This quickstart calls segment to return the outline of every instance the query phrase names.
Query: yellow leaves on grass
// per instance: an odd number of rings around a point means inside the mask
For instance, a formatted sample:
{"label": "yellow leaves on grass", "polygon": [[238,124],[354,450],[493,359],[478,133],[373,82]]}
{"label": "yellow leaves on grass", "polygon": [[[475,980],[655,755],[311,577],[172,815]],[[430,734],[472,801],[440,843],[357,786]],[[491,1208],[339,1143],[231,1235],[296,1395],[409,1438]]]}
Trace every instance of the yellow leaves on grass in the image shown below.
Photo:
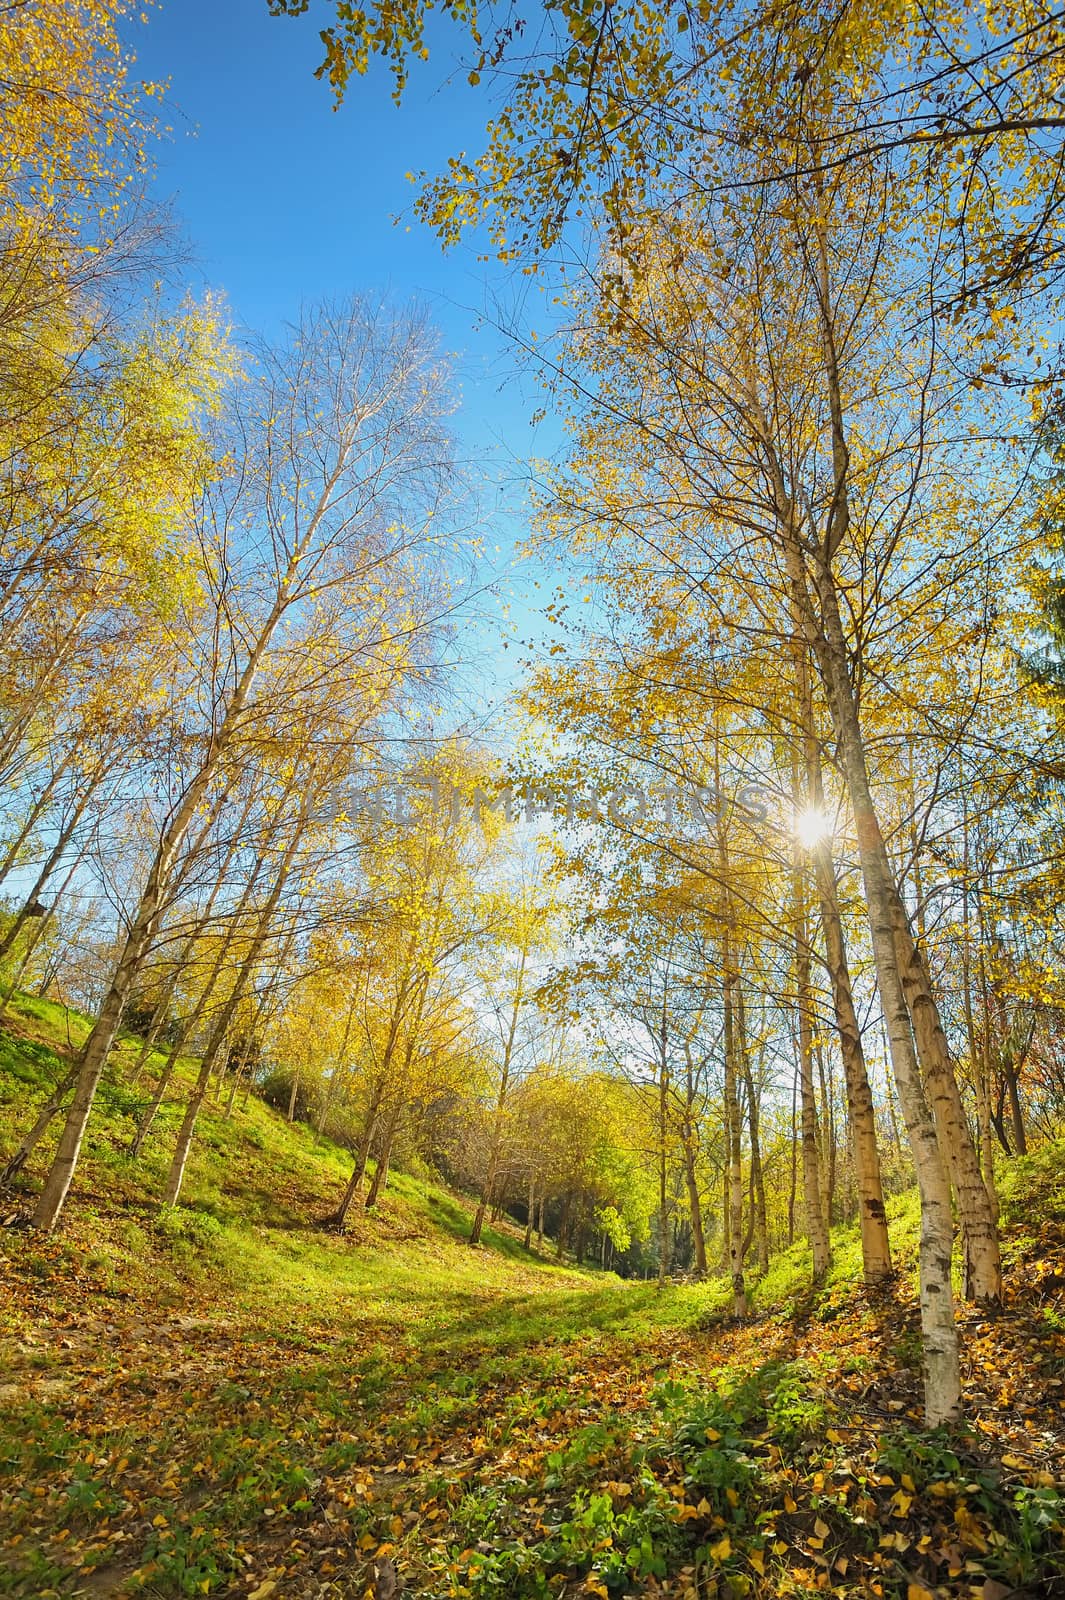
{"label": "yellow leaves on grass", "polygon": [[813,1533],[808,1540],[810,1547],[819,1551],[824,1548],[825,1541],[829,1538],[831,1530],[827,1524],[821,1519],[817,1518],[814,1525]]}

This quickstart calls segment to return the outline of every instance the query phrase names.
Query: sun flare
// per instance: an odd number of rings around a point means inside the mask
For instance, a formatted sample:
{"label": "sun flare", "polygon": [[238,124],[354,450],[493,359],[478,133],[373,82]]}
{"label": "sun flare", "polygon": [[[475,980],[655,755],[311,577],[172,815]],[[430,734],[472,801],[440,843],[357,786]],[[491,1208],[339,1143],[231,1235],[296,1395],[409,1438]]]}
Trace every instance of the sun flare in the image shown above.
{"label": "sun flare", "polygon": [[816,807],[809,807],[796,814],[793,825],[796,837],[805,848],[812,848],[831,837],[833,832],[832,820],[824,810]]}

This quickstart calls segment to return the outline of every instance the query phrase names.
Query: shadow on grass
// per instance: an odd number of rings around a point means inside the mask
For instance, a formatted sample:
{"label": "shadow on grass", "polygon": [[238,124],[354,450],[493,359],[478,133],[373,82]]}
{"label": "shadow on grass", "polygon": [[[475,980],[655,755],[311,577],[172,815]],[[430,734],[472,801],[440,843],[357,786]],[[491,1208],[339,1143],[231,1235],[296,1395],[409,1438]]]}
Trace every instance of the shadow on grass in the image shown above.
{"label": "shadow on grass", "polygon": [[506,1354],[538,1344],[566,1344],[592,1334],[636,1334],[645,1324],[646,1314],[655,1308],[658,1292],[654,1287],[615,1285],[610,1287],[505,1296],[487,1303],[480,1294],[455,1295],[452,1300],[453,1315],[437,1338],[426,1341],[424,1353],[442,1361],[457,1353]]}

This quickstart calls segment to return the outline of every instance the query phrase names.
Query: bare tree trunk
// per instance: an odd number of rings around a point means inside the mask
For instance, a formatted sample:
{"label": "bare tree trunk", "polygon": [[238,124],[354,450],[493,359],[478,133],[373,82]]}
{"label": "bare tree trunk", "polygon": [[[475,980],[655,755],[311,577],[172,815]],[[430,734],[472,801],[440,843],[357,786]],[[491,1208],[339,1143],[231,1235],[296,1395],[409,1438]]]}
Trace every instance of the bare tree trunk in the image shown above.
{"label": "bare tree trunk", "polygon": [[658,1105],[658,1239],[659,1248],[658,1285],[661,1289],[665,1284],[671,1264],[667,1186],[667,1149],[669,1081],[667,1055],[667,1024],[665,994],[663,1000],[660,1040],[661,1057],[659,1062]]}
{"label": "bare tree trunk", "polygon": [[848,535],[850,453],[845,432],[842,389],[836,351],[836,306],[829,267],[827,208],[820,214],[823,177],[814,173],[817,212],[811,220],[811,247],[806,257],[821,323],[824,390],[830,412],[833,477],[829,506],[821,519],[799,505],[803,491],[784,462],[761,402],[753,369],[746,383],[750,414],[761,445],[775,503],[781,551],[791,584],[794,607],[816,662],[827,699],[854,819],[881,1005],[886,1022],[893,1065],[921,1195],[920,1282],[926,1419],[931,1426],[954,1420],[960,1413],[960,1361],[951,1282],[952,1232],[949,1177],[918,1065],[911,1014],[903,984],[897,937],[905,915],[871,793],[865,748],[832,562]]}
{"label": "bare tree trunk", "polygon": [[835,873],[827,841],[816,846],[814,854],[827,963],[844,1072],[859,1208],[864,1280],[869,1287],[884,1283],[893,1275],[876,1130],[875,1109],[853,997],[838,901]]}
{"label": "bare tree trunk", "polygon": [[954,1067],[924,961],[903,914],[895,918],[895,943],[907,1002],[911,1012],[921,1065],[937,1128],[957,1196],[964,1248],[964,1279],[966,1294],[980,1305],[995,1305],[1001,1302],[1001,1262],[997,1227],[965,1114]]}
{"label": "bare tree trunk", "polygon": [[[258,793],[257,784],[250,784],[239,816],[232,829],[225,853],[219,866],[205,906],[183,939],[180,956],[174,959],[132,1074],[131,1087],[137,1083],[146,1065],[169,1010],[169,1006],[185,966],[194,948],[196,939],[211,922],[215,904],[225,882],[229,867],[239,847],[246,842],[244,828]],[[224,940],[222,953],[214,965],[208,988],[217,976],[232,939],[234,924],[232,920]],[[251,886],[247,884],[238,906],[238,912],[247,902]],[[250,882],[254,883],[262,866],[262,857],[255,864]],[[198,1018],[198,1013],[182,1035],[183,1039],[188,1037],[189,1030]],[[284,791],[287,798],[291,785]]]}
{"label": "bare tree trunk", "polygon": [[705,1277],[707,1272],[707,1258],[696,1162],[696,1146],[690,1125],[685,1128],[682,1145],[685,1179],[688,1195],[691,1223],[695,1272],[700,1277]]}
{"label": "bare tree trunk", "polygon": [[1007,1090],[1012,1128],[1015,1142],[1016,1153],[1021,1156],[1028,1155],[1028,1143],[1019,1091],[1019,1075],[1013,1062],[1003,1061],[1003,1075]]}
{"label": "bare tree trunk", "polygon": [[402,1112],[402,1104],[398,1103],[391,1116],[386,1127],[370,1188],[366,1198],[364,1209],[368,1211],[374,1208],[387,1181],[393,1147]]}
{"label": "bare tree trunk", "polygon": [[163,1203],[173,1205],[177,1203],[198,1116],[209,1086],[211,1072],[247,985],[259,960],[274,919],[283,889],[294,862],[309,817],[313,791],[309,778],[303,791],[299,814],[293,822],[291,836],[279,866],[269,895],[259,915],[250,947],[238,971],[230,994],[213,1021],[196,1084],[188,1102],[165,1185]]}
{"label": "bare tree trunk", "polygon": [[390,1166],[392,1147],[391,1139],[379,1157],[369,1191],[366,1198],[364,1209],[368,1211],[374,1209],[381,1193],[386,1184]]}
{"label": "bare tree trunk", "polygon": [[826,1072],[824,1051],[819,1039],[815,1037],[814,1054],[817,1067],[817,1078],[820,1094],[819,1125],[824,1131],[821,1168],[822,1186],[821,1205],[826,1228],[831,1231],[836,1189],[837,1150],[834,1093],[831,1071]]}
{"label": "bare tree trunk", "polygon": [[769,1264],[768,1220],[760,1132],[760,1095],[751,1066],[751,1052],[747,1024],[743,982],[737,979],[735,994],[735,1035],[740,1065],[748,1101],[748,1128],[750,1140],[750,1214],[747,1234],[745,1238],[745,1255],[753,1242],[756,1264],[761,1272],[767,1272]]}
{"label": "bare tree trunk", "polygon": [[137,1086],[155,1048],[156,1042],[167,1018],[170,1002],[177,984],[179,970],[176,965],[166,983],[163,994],[157,1003],[148,1029],[144,1037],[129,1080],[129,1086],[132,1090]]}
{"label": "bare tree trunk", "polygon": [[[53,900],[52,907],[46,916],[41,918],[28,943],[17,971],[7,988],[0,1006],[0,1020],[6,1015],[7,1008],[29,965],[30,960],[58,907],[62,903],[70,884],[87,851],[87,846],[78,852]],[[46,963],[45,977],[40,996],[44,998],[51,980]]]}
{"label": "bare tree trunk", "polygon": [[[339,463],[290,556],[271,608],[251,646],[220,723],[207,742],[204,757],[163,830],[150,869],[97,1020],[81,1052],[78,1081],[54,1160],[32,1218],[34,1227],[50,1232],[57,1222],[70,1186],[99,1081],[130,993],[166,904],[166,894],[177,870],[184,845],[239,728],[263,658],[289,604],[291,587],[325,510],[340,468]],[[224,794],[216,797],[206,827],[225,798]]]}
{"label": "bare tree trunk", "polygon": [[225,1032],[212,1030],[195,1084],[186,1104],[186,1108],[165,1183],[162,1205],[176,1205],[179,1199],[198,1115],[206,1095],[216,1051],[220,1048]]}
{"label": "bare tree trunk", "polygon": [[335,1213],[328,1220],[342,1232],[345,1228],[350,1208],[358,1196],[366,1173],[377,1114],[376,1108],[367,1123],[358,1146],[353,1171],[340,1205]]}
{"label": "bare tree trunk", "polygon": [[[873,1101],[852,990],[830,840],[827,835],[811,847],[827,967],[844,1072],[856,1183],[858,1191],[864,1279],[869,1287],[886,1282],[893,1274],[884,1199]],[[825,803],[820,744],[816,732],[806,643],[797,642],[796,659],[808,803],[815,813],[823,814]]]}
{"label": "bare tree trunk", "polygon": [[176,1065],[189,1031],[188,1026],[182,1026],[171,1045],[162,1069],[158,1077],[152,1098],[142,1114],[130,1147],[130,1155],[135,1160],[140,1158],[145,1141],[164,1102]]}
{"label": "bare tree trunk", "polygon": [[723,1000],[724,1028],[724,1090],[727,1157],[726,1161],[728,1205],[728,1253],[734,1315],[741,1319],[747,1316],[748,1308],[743,1261],[743,1202],[742,1135],[737,1081],[734,1000],[737,978],[732,968],[731,939],[726,929],[724,937],[724,967]]}
{"label": "bare tree trunk", "polygon": [[146,884],[123,945],[123,949],[96,1022],[80,1055],[78,1080],[53,1162],[33,1215],[33,1226],[49,1233],[56,1224],[71,1183],[96,1091],[134,982],[148,950],[180,852],[205,797],[217,765],[217,756],[203,764],[162,836]]}
{"label": "bare tree trunk", "polygon": [[903,1145],[899,1127],[896,1104],[897,1094],[896,1088],[892,1080],[892,1073],[890,1069],[890,1044],[885,1023],[882,1018],[882,1035],[885,1059],[885,1096],[893,1146],[896,1156],[901,1158],[903,1151]]}
{"label": "bare tree trunk", "polygon": [[414,942],[411,938],[391,1015],[388,1034],[366,1112],[362,1136],[358,1145],[353,1173],[337,1211],[325,1218],[325,1225],[343,1231],[352,1205],[360,1193],[381,1108],[389,1090],[389,1077],[408,1000],[412,994],[420,994],[419,1008],[424,1001],[425,989],[424,975],[415,979],[413,975]]}
{"label": "bare tree trunk", "polygon": [[707,1270],[706,1245],[698,1178],[698,1135],[695,1119],[695,1070],[692,1056],[690,1040],[685,1040],[686,1073],[684,1117],[681,1133],[685,1180],[688,1193],[691,1222],[695,1271],[699,1277],[705,1277]]}
{"label": "bare tree trunk", "polygon": [[[982,942],[979,955],[984,1025],[978,1038],[974,1018],[972,986],[969,891],[967,884],[963,894],[963,910],[965,933],[963,952],[963,978],[966,1027],[976,1095],[979,1136],[979,1157],[982,1175],[997,1226],[1000,1213],[995,1174],[991,1116],[991,1081],[984,952]],[[968,819],[965,815],[964,848],[965,852],[964,868],[968,876]],[[982,930],[982,916],[978,915],[978,924]]]}
{"label": "bare tree trunk", "polygon": [[[792,878],[793,917],[798,1035],[798,1065],[802,1172],[807,1231],[812,1251],[814,1280],[819,1283],[827,1274],[831,1261],[829,1234],[822,1207],[819,1138],[813,1071],[813,1049],[810,980],[810,958],[800,846],[796,838]],[[792,767],[792,793],[797,813],[800,799],[796,767]]]}
{"label": "bare tree trunk", "polygon": [[[788,1246],[793,1245],[795,1237],[795,1220],[797,1189],[797,1162],[799,1138],[798,1119],[798,1073],[797,1067],[792,1076],[789,1154],[788,1231]],[[797,1036],[793,1033],[792,1042],[796,1064],[798,1059],[798,1047]]]}
{"label": "bare tree trunk", "polygon": [[90,776],[71,814],[66,820],[29,893],[25,898],[19,911],[0,939],[0,961],[11,950],[52,874],[65,853],[92,796],[108,771],[107,764],[102,764]]}
{"label": "bare tree trunk", "polygon": [[[728,843],[724,819],[719,811],[717,821],[717,857],[723,897],[721,947],[724,1077],[726,1203],[728,1267],[731,1281],[734,1316],[745,1319],[749,1310],[744,1273],[742,1130],[740,1107],[737,1026],[739,975],[735,962],[736,958],[732,908],[729,895],[730,877]],[[715,792],[720,792],[721,783],[719,738],[715,728],[713,769]]]}
{"label": "bare tree trunk", "polygon": [[191,1013],[179,1026],[158,1079],[152,1099],[142,1116],[129,1152],[134,1159],[139,1158],[148,1134],[163,1103],[180,1055],[207,1009],[240,925],[240,920],[251,900],[266,860],[265,852],[261,852],[256,858],[237,904],[230,918],[223,940]]}
{"label": "bare tree trunk", "polygon": [[62,1108],[77,1079],[77,1068],[75,1064],[56,1085],[42,1107],[35,1122],[5,1166],[0,1177],[1,1183],[11,1183],[25,1165],[37,1144],[46,1131],[54,1117]]}
{"label": "bare tree trunk", "polygon": [[870,790],[864,747],[848,665],[846,646],[832,575],[821,551],[811,556],[821,615],[820,627],[812,615],[797,537],[789,535],[786,548],[793,568],[800,610],[819,664],[843,761],[844,773],[856,829],[880,999],[888,1033],[892,1063],[921,1195],[920,1290],[926,1419],[933,1426],[955,1419],[960,1413],[960,1361],[951,1279],[953,1233],[948,1175],[918,1066],[909,1008],[903,986],[896,935],[902,908]]}
{"label": "bare tree trunk", "polygon": [[248,1066],[254,1042],[254,1031],[249,1029],[244,1049],[237,1067],[231,1074],[231,1081],[230,1090],[224,1113],[226,1120],[232,1119],[236,1097],[240,1083]]}
{"label": "bare tree trunk", "polygon": [[523,1002],[527,959],[527,951],[522,948],[500,1070],[500,1076],[494,1113],[486,1177],[468,1243],[475,1248],[480,1242],[487,1208],[494,1196],[502,1147],[505,1114],[519,1014]]}

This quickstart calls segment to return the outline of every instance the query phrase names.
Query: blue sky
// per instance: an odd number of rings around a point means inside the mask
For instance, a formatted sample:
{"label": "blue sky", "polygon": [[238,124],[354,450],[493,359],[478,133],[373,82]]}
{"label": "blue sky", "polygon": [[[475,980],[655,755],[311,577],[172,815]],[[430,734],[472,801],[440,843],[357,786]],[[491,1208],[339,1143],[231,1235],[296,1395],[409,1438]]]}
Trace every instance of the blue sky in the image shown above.
{"label": "blue sky", "polygon": [[[446,254],[413,214],[414,189],[407,172],[440,169],[450,153],[479,150],[490,105],[449,57],[446,38],[414,75],[399,109],[391,100],[391,78],[383,62],[365,78],[353,80],[342,108],[334,111],[330,89],[312,75],[322,52],[316,29],[325,14],[271,18],[265,0],[163,0],[131,35],[139,77],[169,81],[165,118],[173,132],[157,154],[156,194],[171,203],[194,252],[192,282],[224,292],[236,320],[270,336],[306,301],[361,289],[419,296],[428,304],[446,348],[454,353],[462,409],[455,423],[466,452],[484,478],[493,562],[522,636],[536,628],[533,584],[514,563],[513,547],[525,530],[520,464],[557,446],[559,432],[550,422],[535,429],[529,420],[542,400],[530,375],[519,372],[507,342],[484,316],[527,290],[528,280],[478,256],[473,242]],[[501,651],[502,617],[478,628],[476,651],[489,695],[510,687],[517,650]]]}

